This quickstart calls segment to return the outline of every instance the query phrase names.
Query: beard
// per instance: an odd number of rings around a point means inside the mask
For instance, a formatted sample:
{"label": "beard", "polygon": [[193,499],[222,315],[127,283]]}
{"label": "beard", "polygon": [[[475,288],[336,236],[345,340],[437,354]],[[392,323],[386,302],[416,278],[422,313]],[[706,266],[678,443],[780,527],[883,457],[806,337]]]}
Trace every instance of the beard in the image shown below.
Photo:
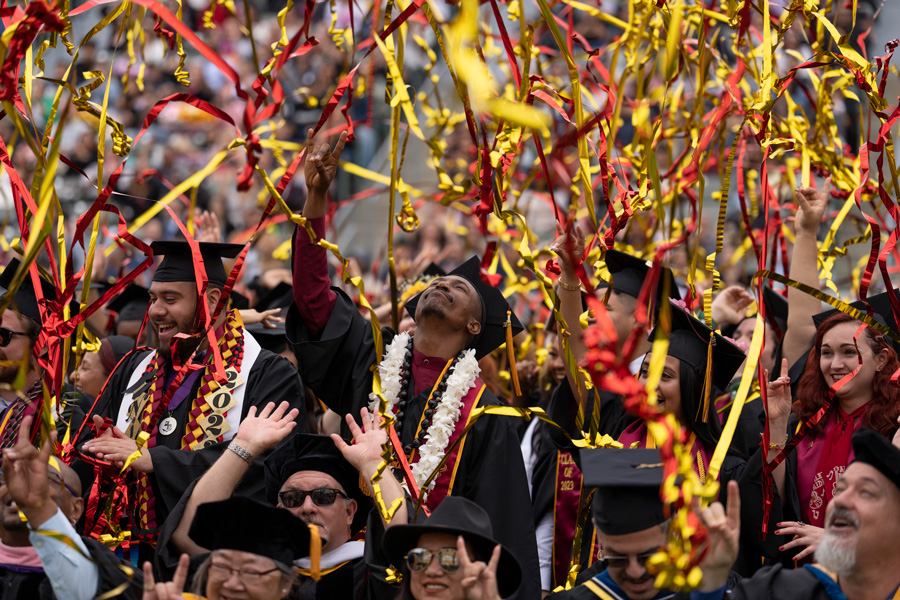
{"label": "beard", "polygon": [[840,576],[848,576],[856,566],[856,545],[857,541],[855,536],[851,537],[835,534],[827,527],[838,517],[851,522],[858,528],[859,524],[853,515],[848,511],[837,508],[830,514],[824,535],[815,552],[815,559],[824,567]]}
{"label": "beard", "polygon": [[[180,339],[170,338],[167,340],[159,342],[157,350],[165,360],[168,366],[173,366],[173,345],[175,350],[175,355],[178,359],[180,364],[184,364],[201,344],[204,339],[199,335],[195,335],[186,339],[182,338]],[[195,330],[194,323],[194,319],[190,318],[183,321],[176,321],[176,329],[177,333],[191,334]]]}
{"label": "beard", "polygon": [[4,364],[0,365],[0,383],[13,384],[19,371],[20,365],[17,363],[11,363],[9,358],[3,350],[0,350],[0,363],[9,363],[11,364]]}

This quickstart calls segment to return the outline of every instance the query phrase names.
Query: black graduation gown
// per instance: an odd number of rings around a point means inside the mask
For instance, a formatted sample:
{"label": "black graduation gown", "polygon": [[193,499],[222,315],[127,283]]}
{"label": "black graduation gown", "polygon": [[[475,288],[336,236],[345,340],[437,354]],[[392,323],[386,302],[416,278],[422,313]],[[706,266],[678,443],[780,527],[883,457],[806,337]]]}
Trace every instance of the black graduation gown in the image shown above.
{"label": "black graduation gown", "polygon": [[[451,493],[472,500],[481,506],[490,516],[495,538],[517,556],[522,566],[525,579],[515,598],[538,598],[540,587],[538,561],[526,474],[516,431],[517,420],[509,417],[487,416],[478,420],[467,435]],[[286,324],[288,338],[294,347],[304,381],[329,408],[342,416],[348,414],[358,415],[361,408],[368,405],[372,384],[372,368],[377,362],[371,324],[361,316],[351,300],[342,291],[334,289],[338,296],[320,340],[312,340],[294,304],[290,307]],[[418,420],[426,405],[427,395],[426,391],[410,401],[407,411],[416,417],[404,419],[402,432],[397,432],[402,443],[409,443],[414,439]],[[479,405],[498,405],[502,403],[486,389],[480,398]],[[393,339],[394,331],[383,327],[382,332],[385,346]],[[345,424],[341,433],[350,438]]]}
{"label": "black graduation gown", "polygon": [[[118,565],[125,565],[131,569],[131,564],[122,563],[106,546],[94,539],[82,537],[90,556],[98,567],[98,584],[95,596],[107,593],[126,583],[128,584],[114,597],[129,600],[139,600],[143,595],[143,571],[132,568],[131,580]],[[21,573],[0,566],[0,600],[56,600],[51,582],[44,573]]]}
{"label": "black graduation gown", "polygon": [[807,568],[786,569],[781,565],[773,565],[759,570],[752,578],[743,580],[737,584],[727,597],[736,600],[754,600],[762,598],[773,600],[831,600],[832,596],[827,592],[824,584]]}
{"label": "black graduation gown", "polygon": [[[168,436],[156,435],[156,447],[149,449],[155,470],[149,477],[156,500],[156,519],[158,524],[162,524],[169,512],[179,501],[187,487],[204,473],[227,448],[227,441],[196,451],[181,451],[181,436],[173,434]],[[297,371],[288,360],[262,348],[248,375],[241,416],[243,420],[252,405],[260,409],[269,402],[279,403],[284,401],[303,412],[305,391]],[[129,381],[138,364],[147,356],[148,351],[134,353],[112,373],[94,413],[115,421]],[[182,431],[187,426],[191,402],[202,384],[202,377],[196,377],[191,392],[172,414],[177,422],[176,431]],[[244,479],[255,486],[248,495],[264,501],[264,473],[260,460],[254,462]],[[296,431],[305,432],[305,418],[298,417]],[[78,443],[82,444],[94,435],[86,428]]]}

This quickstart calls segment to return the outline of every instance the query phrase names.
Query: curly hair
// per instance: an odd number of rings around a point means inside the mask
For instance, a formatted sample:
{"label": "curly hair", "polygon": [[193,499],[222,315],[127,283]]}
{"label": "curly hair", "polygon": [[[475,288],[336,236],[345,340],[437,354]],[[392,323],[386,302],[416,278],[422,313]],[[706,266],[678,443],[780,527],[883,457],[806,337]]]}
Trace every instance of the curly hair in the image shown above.
{"label": "curly hair", "polygon": [[[861,337],[867,341],[873,353],[877,355],[886,349],[888,356],[888,360],[881,370],[876,373],[872,385],[872,398],[863,414],[861,425],[873,429],[886,436],[890,436],[897,427],[897,419],[900,414],[900,390],[891,385],[891,375],[900,368],[900,362],[896,352],[886,337],[872,327],[866,327]],[[802,375],[798,382],[796,398],[792,410],[799,417],[801,422],[805,422],[814,416],[830,400],[829,387],[821,371],[820,362],[822,341],[825,334],[836,326],[845,323],[860,323],[855,318],[843,313],[837,313],[823,322],[817,330],[814,346],[810,352]],[[837,403],[831,402],[826,414],[812,430],[818,435],[824,434],[824,423],[837,411]]]}

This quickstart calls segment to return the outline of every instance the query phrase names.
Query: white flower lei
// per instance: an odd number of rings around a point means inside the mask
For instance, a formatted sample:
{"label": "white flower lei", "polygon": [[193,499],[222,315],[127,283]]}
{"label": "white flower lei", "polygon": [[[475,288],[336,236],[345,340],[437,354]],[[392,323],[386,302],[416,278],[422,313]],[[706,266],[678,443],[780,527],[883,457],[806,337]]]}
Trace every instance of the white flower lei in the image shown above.
{"label": "white flower lei", "polygon": [[[474,349],[467,349],[453,367],[446,381],[447,385],[440,402],[435,409],[424,443],[419,449],[419,459],[412,467],[412,473],[420,489],[445,457],[445,451],[460,415],[462,404],[462,399],[474,385],[476,379],[480,372]],[[387,348],[383,359],[378,366],[383,396],[387,402],[387,413],[392,415],[402,387],[400,379],[400,371],[403,364],[410,337],[408,333],[404,332],[394,337]],[[370,398],[369,409],[373,414],[379,412],[379,398],[372,392]],[[437,479],[431,481],[426,491],[433,490]]]}

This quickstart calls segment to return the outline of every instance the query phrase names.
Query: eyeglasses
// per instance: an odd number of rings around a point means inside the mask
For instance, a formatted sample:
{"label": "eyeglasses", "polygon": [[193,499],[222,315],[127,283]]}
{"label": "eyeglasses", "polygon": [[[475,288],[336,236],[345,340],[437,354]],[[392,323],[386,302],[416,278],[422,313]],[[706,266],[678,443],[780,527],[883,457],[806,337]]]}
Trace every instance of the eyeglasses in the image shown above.
{"label": "eyeglasses", "polygon": [[266,571],[260,571],[248,569],[236,569],[220,563],[211,562],[209,566],[209,573],[208,577],[212,579],[225,581],[236,575],[243,583],[251,585],[258,583],[263,576],[267,575],[279,570],[277,567]]}
{"label": "eyeglasses", "polygon": [[[60,489],[63,487],[71,493],[73,497],[78,498],[81,496],[76,493],[74,489],[67,484],[65,482],[59,475],[53,472],[48,472],[48,479],[51,483],[57,485]],[[0,470],[0,485],[6,485],[4,474]]]}
{"label": "eyeglasses", "polygon": [[438,559],[438,564],[443,571],[450,573],[457,571],[460,567],[460,561],[457,548],[444,548],[434,552],[424,548],[414,548],[407,553],[406,557],[407,565],[412,572],[421,572],[428,568],[435,555]]}
{"label": "eyeglasses", "polygon": [[322,487],[310,491],[298,490],[289,490],[279,493],[278,497],[282,505],[286,508],[298,508],[303,505],[307,496],[311,497],[314,504],[318,506],[330,506],[334,504],[338,494],[348,500],[350,498],[341,491],[336,489]]}
{"label": "eyeglasses", "polygon": [[24,332],[13,331],[4,327],[0,327],[0,347],[6,347],[11,343],[13,336],[27,336],[28,334]]}
{"label": "eyeglasses", "polygon": [[634,556],[608,556],[604,555],[601,559],[606,561],[608,568],[617,569],[623,569],[628,567],[633,557],[640,567],[645,567],[647,561],[658,553],[658,551],[653,551]]}

